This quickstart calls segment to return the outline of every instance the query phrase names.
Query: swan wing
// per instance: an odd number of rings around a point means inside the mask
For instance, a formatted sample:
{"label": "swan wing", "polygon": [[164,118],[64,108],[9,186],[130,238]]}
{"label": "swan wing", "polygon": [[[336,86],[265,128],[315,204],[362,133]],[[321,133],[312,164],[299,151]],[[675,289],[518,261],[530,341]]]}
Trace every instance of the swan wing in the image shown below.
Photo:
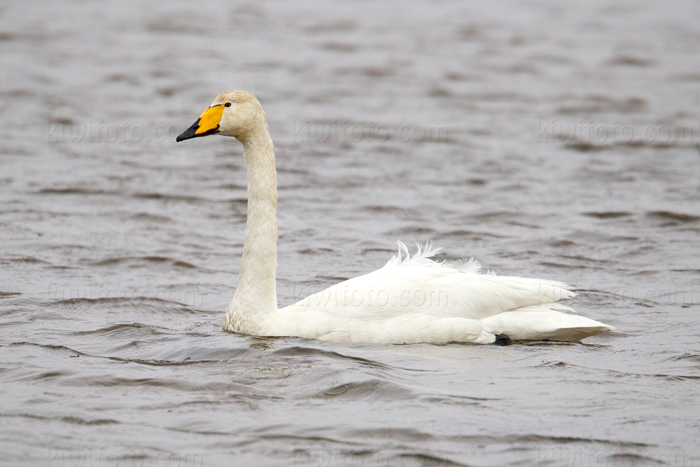
{"label": "swan wing", "polygon": [[613,328],[596,321],[574,315],[571,309],[555,302],[575,295],[565,283],[546,280],[480,274],[480,265],[472,259],[459,268],[435,261],[431,258],[437,250],[427,246],[411,258],[401,243],[399,254],[378,270],[337,284],[278,311],[274,320],[275,328],[269,330],[272,335],[294,335],[338,342],[408,343],[430,342],[434,343],[457,342],[493,343],[497,334],[506,334],[514,339],[575,341]]}
{"label": "swan wing", "polygon": [[414,256],[393,257],[384,267],[370,273],[344,281],[306,298],[291,307],[297,310],[324,310],[339,318],[366,320],[391,318],[418,313],[436,317],[450,317],[480,319],[507,311],[529,306],[555,302],[561,299],[576,296],[565,283],[546,280],[480,274],[480,264],[472,259],[460,267],[434,261],[430,257],[438,250],[428,247]]}

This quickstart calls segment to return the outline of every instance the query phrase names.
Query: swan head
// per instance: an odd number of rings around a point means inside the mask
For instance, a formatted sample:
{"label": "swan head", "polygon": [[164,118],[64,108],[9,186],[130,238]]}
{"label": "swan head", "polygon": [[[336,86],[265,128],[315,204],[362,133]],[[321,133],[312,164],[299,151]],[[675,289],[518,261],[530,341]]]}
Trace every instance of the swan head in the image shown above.
{"label": "swan head", "polygon": [[265,114],[260,103],[253,94],[243,91],[228,91],[218,95],[211,104],[190,127],[176,138],[177,142],[189,139],[216,134],[235,137],[240,141],[245,143],[249,135],[261,127],[266,128]]}

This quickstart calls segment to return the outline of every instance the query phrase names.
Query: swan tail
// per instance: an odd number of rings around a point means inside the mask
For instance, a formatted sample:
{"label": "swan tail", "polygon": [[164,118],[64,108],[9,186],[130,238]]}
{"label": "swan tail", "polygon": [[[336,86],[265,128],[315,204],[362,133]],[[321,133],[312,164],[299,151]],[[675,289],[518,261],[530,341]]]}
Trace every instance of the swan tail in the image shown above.
{"label": "swan tail", "polygon": [[600,333],[614,330],[614,328],[603,323],[567,312],[571,309],[556,303],[543,304],[525,307],[491,316],[481,320],[484,330],[492,334],[504,334],[517,341],[536,340],[542,340],[562,342],[578,342],[586,338]]}

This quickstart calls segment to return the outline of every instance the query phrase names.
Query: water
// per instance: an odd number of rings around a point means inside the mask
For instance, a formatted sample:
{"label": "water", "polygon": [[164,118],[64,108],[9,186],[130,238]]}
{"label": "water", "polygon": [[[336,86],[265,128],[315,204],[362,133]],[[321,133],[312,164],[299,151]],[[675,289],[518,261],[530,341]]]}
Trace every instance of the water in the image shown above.
{"label": "water", "polygon": [[[700,163],[698,140],[700,9],[696,1],[610,3],[596,0],[558,5],[540,1],[464,2],[286,4],[175,1],[166,3],[27,0],[0,6],[0,165],[0,459],[4,465],[60,465],[495,466],[700,465],[699,231]],[[473,256],[498,273],[564,280],[580,288],[573,306],[585,316],[616,326],[617,330],[576,345],[438,346],[337,345],[301,339],[262,339],[223,333],[219,323],[236,284],[245,218],[245,181],[241,149],[234,140],[212,137],[175,145],[174,140],[219,92],[230,89],[252,90],[265,106],[277,154],[280,188],[279,300],[287,305],[340,280],[378,268],[393,254],[394,241],[437,241],[447,261]]]}

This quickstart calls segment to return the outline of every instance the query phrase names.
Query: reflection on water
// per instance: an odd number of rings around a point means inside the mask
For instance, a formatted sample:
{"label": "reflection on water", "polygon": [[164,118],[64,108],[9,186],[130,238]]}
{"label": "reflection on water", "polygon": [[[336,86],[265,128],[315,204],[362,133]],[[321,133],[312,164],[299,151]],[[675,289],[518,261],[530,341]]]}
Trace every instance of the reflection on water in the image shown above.
{"label": "reflection on water", "polygon": [[[700,373],[697,236],[699,229],[698,91],[697,8],[692,1],[554,4],[513,0],[497,5],[469,2],[296,5],[171,2],[166,4],[47,2],[28,1],[0,7],[0,129],[0,312],[1,450],[8,465],[278,465],[282,466],[633,465],[700,465],[695,413]],[[580,345],[450,346],[341,346],[301,339],[254,338],[224,333],[219,326],[236,281],[246,212],[246,186],[241,151],[236,142],[217,137],[176,146],[174,138],[215,95],[230,88],[253,91],[264,104],[276,148],[280,188],[279,300],[284,306],[338,281],[382,266],[394,252],[394,241],[435,241],[444,249],[439,258],[452,261],[473,256],[498,273],[561,279],[580,288],[571,306],[618,329]]]}

